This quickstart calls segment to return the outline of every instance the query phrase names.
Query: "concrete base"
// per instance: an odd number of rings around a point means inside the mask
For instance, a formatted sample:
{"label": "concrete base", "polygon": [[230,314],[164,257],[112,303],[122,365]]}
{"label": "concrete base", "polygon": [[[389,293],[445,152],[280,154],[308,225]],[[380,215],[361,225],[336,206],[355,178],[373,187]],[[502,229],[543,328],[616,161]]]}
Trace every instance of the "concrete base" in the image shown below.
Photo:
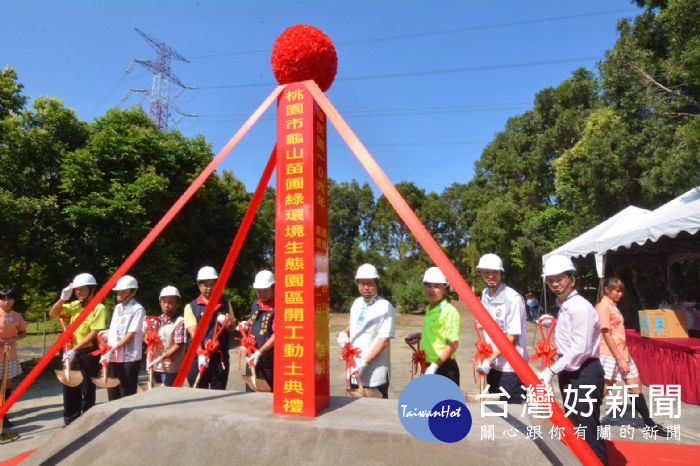
{"label": "concrete base", "polygon": [[[330,407],[318,418],[312,419],[274,415],[272,411],[272,395],[268,393],[250,393],[162,387],[120,400],[98,405],[63,430],[26,460],[26,464],[97,464],[116,465],[233,464],[238,463],[269,464],[497,464],[540,465],[544,463],[577,464],[577,460],[561,442],[549,439],[550,422],[520,417],[521,407],[513,407],[508,417],[481,417],[479,404],[468,404],[474,424],[466,438],[453,444],[424,442],[414,438],[404,430],[398,417],[398,400],[383,400],[364,398],[332,397]],[[526,439],[526,426],[540,424],[544,440]],[[495,440],[481,440],[481,425],[494,425]],[[505,430],[517,433],[515,437],[505,436]]]}

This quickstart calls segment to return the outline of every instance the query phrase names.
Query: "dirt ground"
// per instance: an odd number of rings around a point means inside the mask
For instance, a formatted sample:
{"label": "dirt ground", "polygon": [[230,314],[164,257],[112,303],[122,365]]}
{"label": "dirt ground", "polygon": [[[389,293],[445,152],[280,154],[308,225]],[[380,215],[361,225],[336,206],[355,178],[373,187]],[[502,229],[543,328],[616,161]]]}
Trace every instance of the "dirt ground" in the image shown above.
{"label": "dirt ground", "polygon": [[[0,460],[5,460],[30,449],[36,448],[47,442],[51,442],[53,435],[63,427],[61,386],[51,369],[46,369],[19,402],[11,408],[10,417],[15,426],[8,431],[20,433],[20,440],[0,446]],[[397,319],[396,338],[391,345],[392,376],[389,391],[390,398],[399,399],[402,390],[411,380],[410,366],[411,350],[403,340],[408,332],[420,330],[424,316],[414,315],[399,315]],[[460,386],[465,393],[477,393],[478,387],[473,378],[471,360],[475,350],[476,336],[472,326],[473,317],[461,307],[462,315],[462,328],[460,346],[457,359],[461,375]],[[335,342],[336,333],[347,325],[348,314],[332,314],[330,322],[331,342],[330,368],[331,372],[331,395],[341,396],[345,394],[344,364],[340,358],[340,349]],[[682,403],[680,419],[657,417],[656,421],[663,425],[679,425],[681,432],[680,443],[700,445],[700,406]],[[621,419],[603,418],[603,425],[610,424],[612,439],[620,438],[620,425],[631,425],[635,428],[634,441],[642,441],[642,421],[628,416]],[[240,376],[243,371],[238,369],[238,353],[233,349],[231,353],[232,368],[227,389],[238,391],[244,390],[244,384]],[[532,348],[537,330],[534,324],[528,324],[528,349]],[[106,390],[98,388],[97,403],[107,402]],[[554,393],[561,404],[558,389],[555,381]],[[473,405],[473,415],[478,415],[479,405]],[[530,364],[537,370],[539,366],[538,362]],[[669,442],[665,438],[656,442]],[[645,392],[648,398],[648,390],[645,386]]]}

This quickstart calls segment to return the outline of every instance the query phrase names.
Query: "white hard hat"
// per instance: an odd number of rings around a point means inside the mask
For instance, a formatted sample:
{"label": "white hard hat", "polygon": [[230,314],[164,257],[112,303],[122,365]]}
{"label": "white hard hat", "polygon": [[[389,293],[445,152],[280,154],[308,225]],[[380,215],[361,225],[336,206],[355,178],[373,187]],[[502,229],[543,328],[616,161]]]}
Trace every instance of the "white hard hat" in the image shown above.
{"label": "white hard hat", "polygon": [[218,279],[218,275],[216,271],[213,267],[209,266],[203,266],[198,272],[197,277],[197,281],[215,280]]}
{"label": "white hard hat", "polygon": [[253,286],[254,289],[265,289],[269,288],[273,286],[275,282],[274,278],[274,274],[270,271],[266,270],[262,270],[256,274]]}
{"label": "white hard hat", "polygon": [[546,259],[543,270],[542,277],[557,275],[566,272],[574,272],[575,268],[571,258],[560,254],[556,254],[551,256]]}
{"label": "white hard hat", "polygon": [[112,291],[121,291],[131,289],[138,289],[138,284],[137,280],[133,277],[128,275],[125,275],[119,279]]}
{"label": "white hard hat", "polygon": [[482,256],[481,257],[477,266],[477,271],[482,269],[493,270],[497,270],[504,271],[503,263],[501,259],[497,254],[489,253]]}
{"label": "white hard hat", "polygon": [[96,279],[92,274],[88,273],[82,273],[77,275],[76,275],[71,284],[73,288],[76,288],[84,286],[93,285],[97,285]]}
{"label": "white hard hat", "polygon": [[356,280],[363,279],[379,279],[378,271],[377,271],[376,267],[370,264],[366,263],[358,267],[355,278]]}
{"label": "white hard hat", "polygon": [[447,284],[447,280],[445,276],[442,272],[438,267],[429,267],[425,272],[423,278],[423,283],[428,283]]}
{"label": "white hard hat", "polygon": [[179,290],[176,287],[172,286],[167,286],[162,289],[160,293],[159,298],[167,297],[168,296],[175,296],[179,298],[181,297]]}

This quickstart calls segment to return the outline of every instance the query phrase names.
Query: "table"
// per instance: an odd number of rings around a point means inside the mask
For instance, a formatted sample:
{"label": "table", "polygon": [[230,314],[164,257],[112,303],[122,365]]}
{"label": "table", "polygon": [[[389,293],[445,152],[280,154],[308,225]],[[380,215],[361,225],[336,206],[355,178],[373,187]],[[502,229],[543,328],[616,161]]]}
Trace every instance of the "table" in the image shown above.
{"label": "table", "polygon": [[677,384],[681,385],[681,398],[685,403],[700,405],[700,338],[681,338],[655,339],[643,337],[635,330],[627,329],[626,334],[627,345],[631,356],[637,365],[642,382],[646,385],[662,385]]}

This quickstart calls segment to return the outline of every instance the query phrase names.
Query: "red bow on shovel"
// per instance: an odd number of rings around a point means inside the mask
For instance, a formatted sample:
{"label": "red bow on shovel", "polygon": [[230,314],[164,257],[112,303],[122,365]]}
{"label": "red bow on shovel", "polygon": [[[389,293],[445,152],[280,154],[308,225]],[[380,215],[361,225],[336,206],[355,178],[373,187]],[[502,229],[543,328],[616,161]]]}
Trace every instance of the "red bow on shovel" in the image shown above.
{"label": "red bow on shovel", "polygon": [[[216,353],[221,353],[220,346],[219,337],[221,333],[228,325],[230,320],[230,316],[226,315],[224,320],[220,325],[217,319],[215,325],[213,338],[206,341],[203,348],[198,349],[197,354],[201,356],[204,355],[206,359],[207,365],[199,367],[199,372],[192,387],[197,388],[200,380],[207,367],[212,355]],[[221,361],[222,368],[226,369],[224,363],[222,356]]]}
{"label": "red bow on shovel", "polygon": [[237,330],[242,334],[241,338],[236,338],[240,341],[239,356],[239,362],[238,367],[241,368],[241,358],[245,355],[246,358],[253,354],[257,349],[256,344],[256,340],[254,336],[250,335],[251,330],[250,328],[246,328],[240,323]]}
{"label": "red bow on shovel", "polygon": [[147,346],[146,350],[147,360],[148,372],[149,376],[147,388],[149,390],[153,388],[153,377],[154,367],[151,363],[156,359],[156,354],[159,350],[163,350],[164,346],[159,336],[160,318],[153,316],[146,316],[145,320],[146,326],[146,332],[144,338],[144,342]]}
{"label": "red bow on shovel", "polygon": [[[473,323],[477,336],[477,340],[475,344],[476,352],[472,359],[474,379],[475,383],[477,382],[476,373],[476,366],[481,364],[493,354],[493,349],[491,345],[484,338],[479,328],[478,324],[475,320]],[[484,378],[484,373],[479,373],[480,380]]]}
{"label": "red bow on shovel", "polygon": [[[554,363],[554,358],[557,354],[557,349],[555,344],[551,341],[556,323],[556,317],[549,315],[545,315],[538,319],[539,330],[541,335],[540,341],[535,345],[534,350],[535,354],[531,355],[530,361],[535,361],[538,359],[542,359],[541,364],[541,370]],[[545,326],[550,327],[546,335],[544,329]]]}
{"label": "red bow on shovel", "polygon": [[[239,351],[239,370],[241,367],[241,359],[244,355],[247,358],[257,351],[257,346],[255,337],[251,335],[252,329],[245,327],[240,323],[237,330],[242,334],[241,338],[237,338],[241,343]],[[251,371],[251,377],[242,373],[242,377],[247,386],[256,392],[271,392],[272,388],[265,379],[257,379],[255,365],[252,361],[249,363]]]}
{"label": "red bow on shovel", "polygon": [[[69,352],[70,348],[69,339],[64,346],[64,360],[63,363],[64,366],[62,370],[56,369],[55,373],[59,381],[63,384],[70,387],[78,387],[83,381],[83,377],[80,370],[71,370],[71,361],[65,357],[65,355]],[[59,321],[64,333],[66,332],[66,325],[63,318],[59,317]]]}
{"label": "red bow on shovel", "polygon": [[348,341],[344,346],[342,350],[341,357],[346,363],[346,396],[357,397],[382,398],[382,394],[375,388],[368,388],[364,387],[359,374],[355,377],[358,387],[356,390],[351,388],[352,369],[356,367],[356,363],[355,358],[361,356],[361,349],[353,347],[352,343]]}
{"label": "red bow on shovel", "polygon": [[[104,388],[112,388],[118,386],[120,382],[118,378],[108,378],[108,360],[104,357],[101,362],[102,366],[102,372],[101,377],[96,378],[92,378],[93,382],[97,386]],[[104,340],[102,336],[98,333],[97,336],[98,345],[99,345],[98,349],[89,354],[93,356],[104,355],[110,352],[112,349]]]}
{"label": "red bow on shovel", "polygon": [[412,350],[412,359],[410,363],[412,380],[417,375],[424,374],[427,368],[427,363],[425,354],[420,347],[420,334],[414,336],[405,338],[405,341]]}

